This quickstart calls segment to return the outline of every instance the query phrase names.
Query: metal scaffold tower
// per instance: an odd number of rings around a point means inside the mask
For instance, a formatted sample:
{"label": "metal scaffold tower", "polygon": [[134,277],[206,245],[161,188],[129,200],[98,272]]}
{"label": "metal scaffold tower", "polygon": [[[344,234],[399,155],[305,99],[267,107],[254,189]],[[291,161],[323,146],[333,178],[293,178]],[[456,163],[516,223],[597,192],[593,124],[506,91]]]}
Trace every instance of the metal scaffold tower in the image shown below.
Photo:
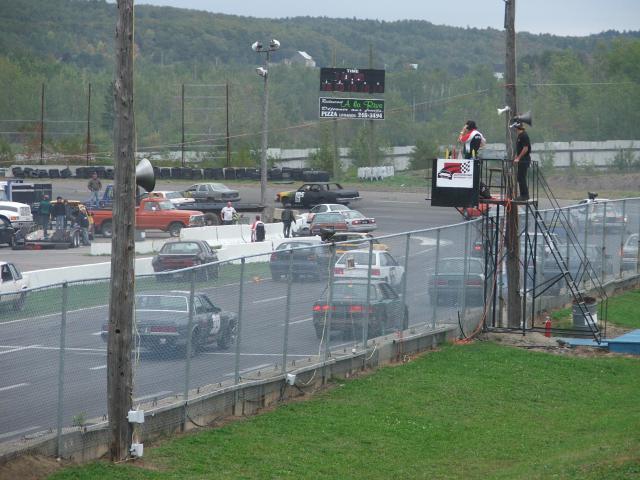
{"label": "metal scaffold tower", "polygon": [[[587,238],[577,228],[588,228],[588,224],[576,222],[573,211],[560,206],[536,162],[532,162],[529,173],[530,197],[527,201],[512,200],[509,193],[513,179],[511,162],[501,159],[485,159],[479,160],[481,175],[481,183],[488,187],[490,195],[480,195],[478,209],[481,213],[481,222],[477,223],[478,235],[475,248],[483,250],[485,269],[485,329],[498,332],[521,331],[523,335],[531,331],[545,331],[545,313],[547,309],[563,306],[561,293],[564,288],[564,298],[572,300],[573,314],[583,319],[583,324],[577,327],[575,323],[569,328],[553,328],[553,333],[577,336],[591,336],[600,344],[606,329],[607,303],[608,298],[600,277],[603,270],[597,271],[590,254],[581,240]],[[505,272],[507,215],[513,208],[518,209],[518,242],[519,246],[521,317],[518,322],[505,320],[505,300],[508,287]],[[597,310],[598,303],[600,311],[599,320]],[[540,209],[541,203],[545,206],[544,210]]]}

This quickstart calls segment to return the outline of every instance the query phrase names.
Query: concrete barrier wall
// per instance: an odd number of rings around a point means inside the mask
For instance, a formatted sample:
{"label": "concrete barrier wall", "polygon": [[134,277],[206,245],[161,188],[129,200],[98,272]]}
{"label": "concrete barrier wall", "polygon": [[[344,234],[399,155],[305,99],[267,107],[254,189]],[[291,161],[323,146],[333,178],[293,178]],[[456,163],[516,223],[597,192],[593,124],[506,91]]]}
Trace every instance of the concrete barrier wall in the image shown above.
{"label": "concrete barrier wall", "polygon": [[[106,279],[110,278],[110,272],[111,264],[109,260],[108,262],[93,264],[72,266],[24,272],[24,277],[28,279],[30,288],[38,288],[67,282],[98,279]],[[151,263],[152,257],[138,258],[135,262],[135,271],[136,275],[153,274],[153,269]]]}

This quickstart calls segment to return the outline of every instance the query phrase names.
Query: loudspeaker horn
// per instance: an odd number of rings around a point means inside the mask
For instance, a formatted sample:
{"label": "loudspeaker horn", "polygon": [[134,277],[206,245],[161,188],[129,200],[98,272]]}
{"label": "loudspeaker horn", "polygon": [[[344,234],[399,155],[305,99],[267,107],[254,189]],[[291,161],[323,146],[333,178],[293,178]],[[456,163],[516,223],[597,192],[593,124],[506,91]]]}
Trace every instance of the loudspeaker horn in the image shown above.
{"label": "loudspeaker horn", "polygon": [[531,111],[526,112],[526,113],[513,117],[512,122],[520,122],[525,123],[531,126],[532,124]]}
{"label": "loudspeaker horn", "polygon": [[155,173],[151,162],[145,158],[140,161],[136,167],[135,177],[136,179],[136,184],[148,192],[152,192],[155,187],[155,180],[156,182]]}
{"label": "loudspeaker horn", "polygon": [[501,115],[505,113],[506,112],[510,111],[510,107],[508,106],[506,106],[502,108],[498,108],[497,111],[498,115]]}

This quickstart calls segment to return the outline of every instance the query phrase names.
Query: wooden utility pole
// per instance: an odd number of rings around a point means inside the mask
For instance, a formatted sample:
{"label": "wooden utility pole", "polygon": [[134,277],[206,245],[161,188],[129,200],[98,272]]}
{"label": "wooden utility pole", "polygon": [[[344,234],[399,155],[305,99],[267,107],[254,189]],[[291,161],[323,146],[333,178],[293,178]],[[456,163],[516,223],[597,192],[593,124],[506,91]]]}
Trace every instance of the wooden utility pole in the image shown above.
{"label": "wooden utility pole", "polygon": [[[378,155],[376,151],[374,155],[375,135],[375,120],[369,120],[369,163],[371,167],[377,166],[376,165],[375,157]],[[373,69],[373,48],[371,42],[369,45],[369,69]]]}
{"label": "wooden utility pole", "polygon": [[45,85],[46,84],[42,83],[41,90],[41,105],[40,128],[40,164],[43,165],[45,160],[43,158],[44,154],[44,114],[45,92]]}
{"label": "wooden utility pole", "polygon": [[[334,180],[340,180],[341,174],[341,168],[339,152],[338,131],[338,118],[334,118],[332,122],[333,122],[333,175]],[[336,47],[334,47],[333,52],[332,64],[333,68],[336,68],[337,52]]]}
{"label": "wooden utility pole", "polygon": [[229,108],[229,85],[228,80],[225,85],[226,113],[226,166],[229,167],[231,163],[231,156],[230,135],[230,131]]}
{"label": "wooden utility pole", "polygon": [[88,93],[87,116],[87,126],[86,149],[86,165],[89,166],[90,162],[90,156],[91,134],[91,127],[90,123],[91,119],[91,83],[89,83],[88,88]]}
{"label": "wooden utility pole", "polygon": [[133,382],[131,355],[134,306],[134,273],[135,183],[133,81],[133,28],[134,0],[117,0],[118,16],[116,31],[116,69],[114,87],[116,121],[114,125],[114,186],[112,255],[109,312],[108,358],[107,363],[108,414],[110,433],[110,459],[115,462],[128,458],[132,432],[127,416],[132,404]]}
{"label": "wooden utility pole", "polygon": [[[511,208],[506,213],[506,240],[507,254],[506,259],[508,288],[507,293],[507,327],[519,328],[522,317],[520,293],[520,277],[518,219],[518,209],[515,204],[511,204]],[[505,101],[512,115],[516,115],[516,47],[515,18],[516,0],[505,0],[505,26],[506,47],[505,70]],[[513,166],[515,135],[508,127],[506,133],[506,161],[505,168],[511,173],[507,189],[507,197],[511,200],[517,196],[514,187],[516,179]]]}

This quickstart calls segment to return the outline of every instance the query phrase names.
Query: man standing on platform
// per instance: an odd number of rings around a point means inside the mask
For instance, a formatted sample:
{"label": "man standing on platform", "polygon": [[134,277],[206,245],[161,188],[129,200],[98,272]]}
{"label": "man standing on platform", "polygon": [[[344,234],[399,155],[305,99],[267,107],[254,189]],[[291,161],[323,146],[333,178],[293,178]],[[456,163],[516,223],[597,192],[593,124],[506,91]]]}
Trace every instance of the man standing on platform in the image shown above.
{"label": "man standing on platform", "polygon": [[475,121],[471,120],[468,120],[461,131],[458,140],[463,146],[463,158],[468,159],[476,158],[479,149],[483,147],[487,142],[481,132],[477,128]]}
{"label": "man standing on platform", "polygon": [[531,145],[529,137],[522,122],[517,122],[513,124],[518,133],[516,144],[516,155],[513,161],[517,168],[517,179],[519,187],[519,191],[520,195],[514,200],[518,201],[528,201],[529,197],[529,194],[527,182],[527,172],[529,168],[531,160],[530,154],[531,150]]}

